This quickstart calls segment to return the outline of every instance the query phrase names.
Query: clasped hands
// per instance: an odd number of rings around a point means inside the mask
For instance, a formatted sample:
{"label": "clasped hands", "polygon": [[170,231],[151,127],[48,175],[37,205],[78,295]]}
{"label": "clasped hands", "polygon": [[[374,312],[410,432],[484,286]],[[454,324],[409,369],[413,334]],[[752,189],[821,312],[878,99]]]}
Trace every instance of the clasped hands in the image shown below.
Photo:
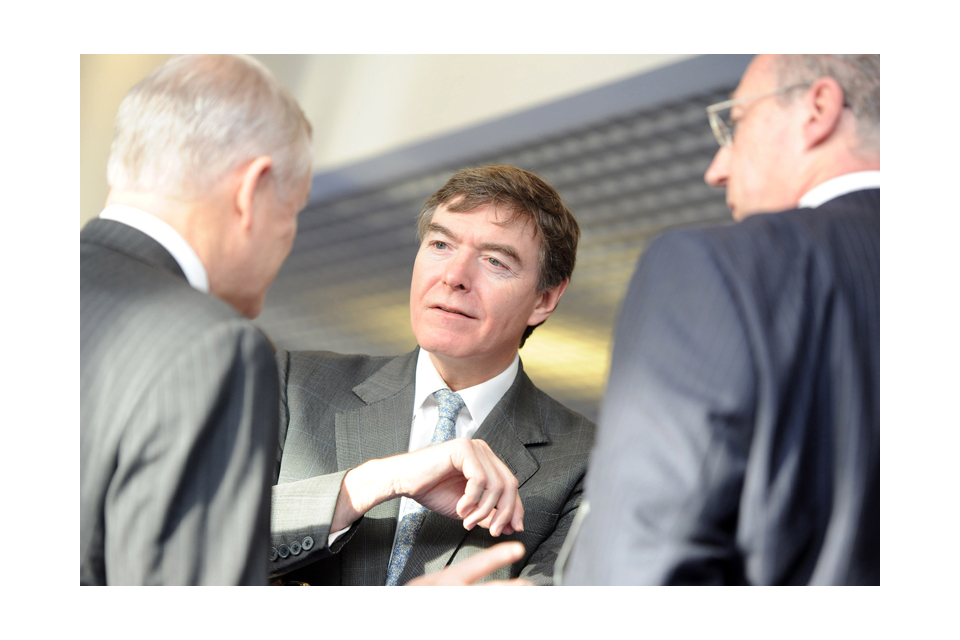
{"label": "clasped hands", "polygon": [[401,496],[411,498],[428,509],[446,516],[463,520],[463,527],[470,531],[477,526],[487,529],[493,537],[523,531],[523,505],[518,493],[519,483],[511,471],[482,440],[459,438],[412,452],[369,461],[351,470],[344,476],[331,530],[335,531],[345,528],[376,505]]}

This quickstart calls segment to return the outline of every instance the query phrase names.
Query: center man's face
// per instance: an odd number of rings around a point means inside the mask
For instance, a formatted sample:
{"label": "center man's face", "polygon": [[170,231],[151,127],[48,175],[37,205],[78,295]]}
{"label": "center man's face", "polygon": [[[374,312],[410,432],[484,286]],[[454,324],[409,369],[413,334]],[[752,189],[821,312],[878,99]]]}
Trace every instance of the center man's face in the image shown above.
{"label": "center man's face", "polygon": [[480,367],[507,367],[512,360],[526,326],[539,324],[551,314],[544,303],[547,294],[537,294],[539,263],[539,243],[533,222],[522,217],[505,226],[500,224],[508,215],[490,205],[484,205],[468,212],[454,213],[441,204],[435,211],[416,258],[412,279],[410,301],[412,330],[421,348],[441,358],[471,359]]}

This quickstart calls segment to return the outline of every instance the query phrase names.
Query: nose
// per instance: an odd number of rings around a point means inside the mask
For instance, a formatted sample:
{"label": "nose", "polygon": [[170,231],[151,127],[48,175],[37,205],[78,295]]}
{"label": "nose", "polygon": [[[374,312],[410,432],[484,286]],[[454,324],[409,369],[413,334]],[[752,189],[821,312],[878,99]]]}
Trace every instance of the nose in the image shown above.
{"label": "nose", "polygon": [[471,274],[470,257],[463,251],[456,251],[446,262],[444,266],[443,277],[444,283],[454,289],[465,291],[470,291]]}
{"label": "nose", "polygon": [[728,178],[728,163],[729,147],[722,145],[715,155],[710,165],[704,175],[704,180],[709,186],[717,188],[722,188],[726,186]]}

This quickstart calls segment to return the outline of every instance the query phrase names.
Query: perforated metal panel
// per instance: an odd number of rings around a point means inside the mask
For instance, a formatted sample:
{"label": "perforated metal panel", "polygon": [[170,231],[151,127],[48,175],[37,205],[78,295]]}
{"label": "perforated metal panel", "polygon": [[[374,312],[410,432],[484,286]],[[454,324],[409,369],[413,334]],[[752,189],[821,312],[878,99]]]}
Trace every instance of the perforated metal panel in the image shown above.
{"label": "perforated metal panel", "polygon": [[292,253],[271,290],[258,323],[277,345],[289,349],[325,349],[345,353],[400,354],[416,346],[409,324],[409,285],[417,248],[415,222],[423,202],[461,168],[497,163],[514,164],[536,173],[555,187],[581,223],[582,237],[572,282],[553,316],[534,333],[520,353],[526,371],[540,388],[570,407],[595,420],[607,373],[612,332],[626,287],[645,244],[655,234],[680,225],[729,222],[730,215],[721,192],[704,185],[703,174],[718,147],[705,117],[704,106],[727,98],[735,84],[580,125],[552,135],[470,157],[381,186],[355,189],[351,194],[314,202],[300,215],[298,236]]}

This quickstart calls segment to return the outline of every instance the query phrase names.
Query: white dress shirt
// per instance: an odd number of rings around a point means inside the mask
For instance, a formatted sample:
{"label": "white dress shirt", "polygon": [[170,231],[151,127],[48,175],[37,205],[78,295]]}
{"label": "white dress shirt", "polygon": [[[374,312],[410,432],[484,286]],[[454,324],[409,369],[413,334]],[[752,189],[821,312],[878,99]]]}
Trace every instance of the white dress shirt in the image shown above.
{"label": "white dress shirt", "polygon": [[163,246],[177,262],[192,287],[204,293],[209,293],[209,284],[207,272],[195,251],[175,229],[163,220],[141,209],[124,205],[109,205],[100,213],[99,218],[120,222],[136,229],[147,235]]}
{"label": "white dress shirt", "polygon": [[880,188],[880,171],[862,171],[839,176],[818,185],[806,193],[799,201],[798,208],[815,208],[828,201],[851,192],[867,189]]}
{"label": "white dress shirt", "polygon": [[[437,390],[449,388],[436,369],[428,352],[421,349],[418,355],[415,384],[414,408],[408,452],[412,452],[430,445],[439,416],[438,404],[433,394]],[[511,364],[502,372],[493,378],[477,385],[457,392],[465,404],[459,412],[455,426],[457,438],[472,438],[483,422],[513,383],[519,370],[519,354],[516,354]],[[402,520],[403,516],[417,506],[416,501],[405,497],[401,499],[398,521]]]}

